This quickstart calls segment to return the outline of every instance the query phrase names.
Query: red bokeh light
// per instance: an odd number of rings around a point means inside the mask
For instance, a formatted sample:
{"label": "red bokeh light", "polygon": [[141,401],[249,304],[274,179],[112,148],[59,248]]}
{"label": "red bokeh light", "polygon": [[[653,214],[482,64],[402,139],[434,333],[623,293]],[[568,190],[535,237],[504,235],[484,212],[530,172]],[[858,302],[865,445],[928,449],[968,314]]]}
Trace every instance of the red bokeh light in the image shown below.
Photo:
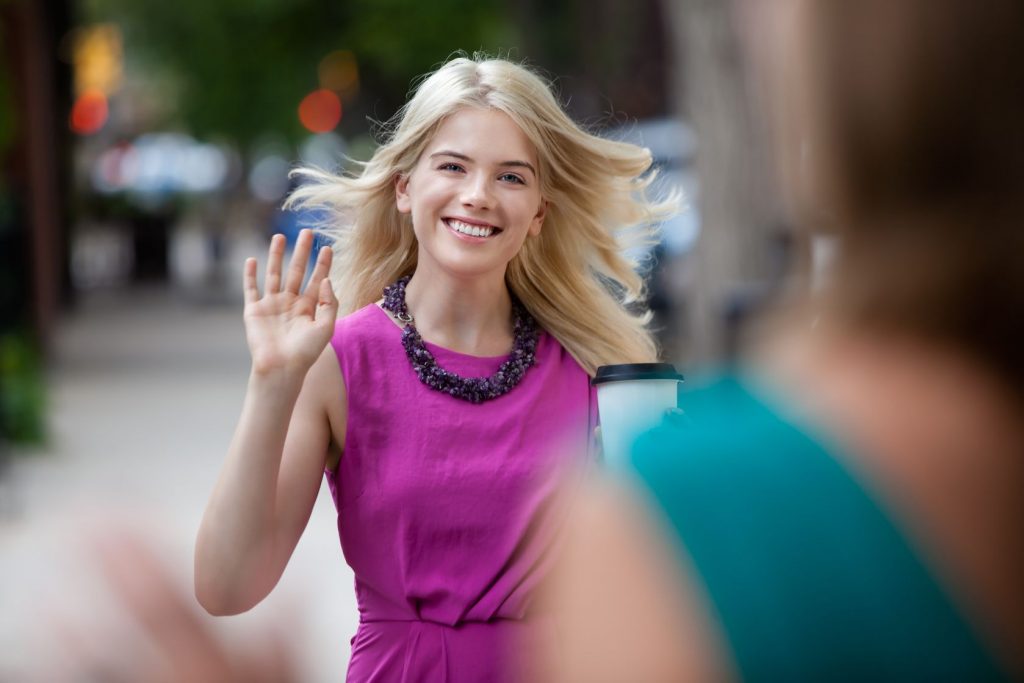
{"label": "red bokeh light", "polygon": [[298,110],[299,119],[305,128],[314,133],[323,133],[333,130],[341,120],[342,114],[342,106],[338,97],[331,91],[323,89],[318,89],[307,95],[300,104]]}
{"label": "red bokeh light", "polygon": [[101,129],[107,120],[109,112],[107,98],[103,93],[97,90],[86,90],[76,99],[72,107],[69,124],[72,131],[81,135],[93,134]]}

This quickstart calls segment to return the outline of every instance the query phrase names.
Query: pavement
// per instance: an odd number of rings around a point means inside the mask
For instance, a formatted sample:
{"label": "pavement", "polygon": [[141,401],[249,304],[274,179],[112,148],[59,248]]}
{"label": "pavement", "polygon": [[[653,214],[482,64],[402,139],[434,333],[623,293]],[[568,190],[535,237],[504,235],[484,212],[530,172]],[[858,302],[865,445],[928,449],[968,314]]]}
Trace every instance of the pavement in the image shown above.
{"label": "pavement", "polygon": [[[19,451],[0,485],[0,680],[46,680],[45,668],[72,670],[85,648],[122,648],[125,642],[111,624],[117,611],[116,587],[103,584],[102,562],[97,562],[97,536],[139,535],[166,562],[191,610],[200,611],[191,596],[192,546],[205,503],[217,475],[242,404],[249,364],[241,318],[241,304],[231,296],[207,297],[185,296],[169,287],[111,289],[87,294],[59,324],[49,368],[49,439],[43,448]],[[292,642],[300,681],[342,681],[357,620],[352,575],[339,549],[334,508],[325,483],[306,530],[279,585],[265,601],[243,616],[216,618],[201,613],[202,623],[227,642],[241,647],[269,628],[284,631]],[[94,643],[88,647],[79,641],[85,633]]]}

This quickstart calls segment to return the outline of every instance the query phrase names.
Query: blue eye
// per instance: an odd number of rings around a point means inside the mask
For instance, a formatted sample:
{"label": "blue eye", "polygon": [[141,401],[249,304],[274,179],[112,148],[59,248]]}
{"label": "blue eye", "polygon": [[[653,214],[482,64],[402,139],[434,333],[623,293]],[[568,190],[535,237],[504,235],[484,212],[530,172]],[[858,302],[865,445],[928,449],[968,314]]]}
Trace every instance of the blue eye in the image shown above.
{"label": "blue eye", "polygon": [[447,171],[462,171],[463,169],[460,165],[452,162],[446,162],[438,166],[438,170]]}
{"label": "blue eye", "polygon": [[502,175],[499,179],[508,182],[525,185],[525,181],[519,176],[515,174],[511,173],[507,173]]}

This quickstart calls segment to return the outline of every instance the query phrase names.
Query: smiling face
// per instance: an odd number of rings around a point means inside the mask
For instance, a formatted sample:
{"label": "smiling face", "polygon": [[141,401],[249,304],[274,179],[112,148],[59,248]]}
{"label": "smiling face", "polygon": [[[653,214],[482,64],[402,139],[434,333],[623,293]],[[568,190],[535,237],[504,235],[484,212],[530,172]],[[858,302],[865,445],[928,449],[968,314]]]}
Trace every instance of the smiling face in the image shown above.
{"label": "smiling face", "polygon": [[536,151],[522,130],[504,113],[497,110],[468,108],[457,111],[442,123],[410,174],[401,176],[396,182],[396,203],[399,211],[410,214],[419,246],[419,268],[440,269],[458,277],[503,276],[506,267],[528,237],[539,234],[544,219],[545,203],[540,192]]}

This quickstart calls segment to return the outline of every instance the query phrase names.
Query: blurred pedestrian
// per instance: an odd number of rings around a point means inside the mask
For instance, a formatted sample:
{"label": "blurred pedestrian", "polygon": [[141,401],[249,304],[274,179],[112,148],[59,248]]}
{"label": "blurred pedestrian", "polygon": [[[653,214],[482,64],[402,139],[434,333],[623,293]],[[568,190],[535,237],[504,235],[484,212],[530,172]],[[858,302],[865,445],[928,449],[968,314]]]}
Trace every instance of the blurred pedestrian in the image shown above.
{"label": "blurred pedestrian", "polygon": [[262,600],[277,582],[309,518],[324,472],[335,500],[342,548],[355,573],[361,623],[353,640],[348,680],[497,681],[508,675],[506,646],[527,635],[532,593],[544,566],[556,480],[544,474],[580,460],[593,428],[590,376],[601,363],[653,361],[657,351],[641,314],[625,305],[640,295],[640,282],[614,233],[621,228],[646,225],[674,208],[644,198],[652,156],[644,148],[594,137],[577,127],[561,109],[547,84],[523,66],[500,60],[455,58],[424,80],[390,127],[385,141],[355,177],[306,171],[290,205],[326,211],[333,247],[321,250],[308,286],[299,288],[313,234],[300,235],[289,270],[282,272],[283,237],[271,242],[264,293],[257,291],[255,260],[245,265],[246,329],[253,365],[242,416],[199,532],[196,551],[196,593],[211,614],[238,614]]}
{"label": "blurred pedestrian", "polygon": [[795,0],[776,3],[781,58],[772,72],[782,118],[780,151],[800,223],[809,230],[825,226],[842,241],[830,278],[813,299],[780,314],[744,367],[683,396],[692,427],[661,427],[635,444],[631,479],[596,488],[580,504],[548,595],[559,616],[560,639],[542,660],[550,681],[803,680],[1003,680],[1024,677],[1024,273],[1024,59],[1024,3],[1014,0],[967,3],[960,0]]}

